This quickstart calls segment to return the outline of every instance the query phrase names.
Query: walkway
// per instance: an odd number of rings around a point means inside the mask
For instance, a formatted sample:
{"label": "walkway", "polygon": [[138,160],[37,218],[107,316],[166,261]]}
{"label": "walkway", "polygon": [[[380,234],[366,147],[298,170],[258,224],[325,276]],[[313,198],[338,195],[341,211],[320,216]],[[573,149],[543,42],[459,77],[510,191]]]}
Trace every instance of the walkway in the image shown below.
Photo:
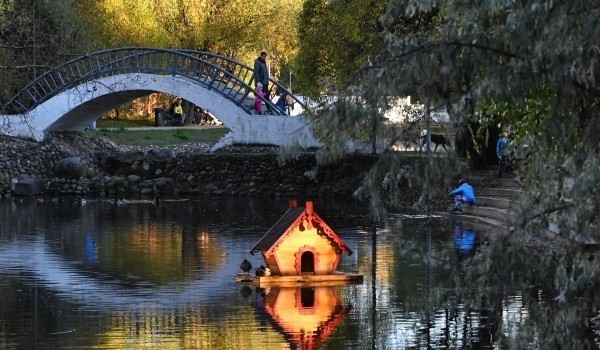
{"label": "walkway", "polygon": [[97,127],[96,130],[122,130],[120,129],[136,131],[145,130],[195,130],[218,129],[227,129],[227,127],[223,125],[186,125],[184,126],[163,126],[159,127],[151,126],[142,126],[119,128],[113,128]]}

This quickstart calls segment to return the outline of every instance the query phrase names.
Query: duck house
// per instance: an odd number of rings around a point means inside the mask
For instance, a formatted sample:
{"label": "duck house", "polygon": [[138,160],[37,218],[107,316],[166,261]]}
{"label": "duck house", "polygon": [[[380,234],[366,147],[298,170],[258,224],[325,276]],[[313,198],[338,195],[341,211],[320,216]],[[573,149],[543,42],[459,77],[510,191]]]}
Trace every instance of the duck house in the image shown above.
{"label": "duck house", "polygon": [[352,252],[344,242],[323,220],[313,209],[313,202],[307,201],[304,207],[297,205],[297,201],[291,200],[288,211],[267,232],[249,252],[253,255],[259,252],[261,253],[267,266],[271,272],[271,277],[246,278],[245,282],[261,282],[258,284],[266,284],[270,283],[279,284],[293,281],[295,285],[305,283],[318,283],[322,285],[326,285],[333,281],[362,281],[362,276],[353,274],[336,271],[339,262],[343,253],[352,254]]}

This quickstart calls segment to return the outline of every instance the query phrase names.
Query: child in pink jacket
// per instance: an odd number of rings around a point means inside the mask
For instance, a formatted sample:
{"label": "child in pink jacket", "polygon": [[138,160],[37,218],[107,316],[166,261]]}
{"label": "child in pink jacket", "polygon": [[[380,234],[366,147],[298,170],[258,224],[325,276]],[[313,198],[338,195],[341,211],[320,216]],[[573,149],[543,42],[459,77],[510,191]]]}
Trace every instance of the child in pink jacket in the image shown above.
{"label": "child in pink jacket", "polygon": [[264,97],[263,87],[261,83],[258,83],[255,90],[256,90],[255,99],[255,105],[256,113],[260,115],[264,114],[263,113],[263,102],[262,98]]}

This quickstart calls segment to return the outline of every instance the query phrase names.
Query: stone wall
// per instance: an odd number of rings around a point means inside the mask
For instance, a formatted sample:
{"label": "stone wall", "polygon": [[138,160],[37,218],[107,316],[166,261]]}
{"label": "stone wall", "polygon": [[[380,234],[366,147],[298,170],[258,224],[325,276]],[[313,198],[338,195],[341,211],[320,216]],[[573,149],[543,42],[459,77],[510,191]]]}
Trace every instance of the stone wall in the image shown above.
{"label": "stone wall", "polygon": [[[117,154],[117,146],[104,139],[91,139],[80,133],[55,133],[47,140],[41,143],[33,142],[16,138],[0,137],[0,193],[14,193],[17,185],[25,179],[34,179],[44,191],[58,182],[64,184],[69,183],[69,193],[79,186],[79,193],[83,193],[84,189],[79,183],[86,184],[86,179],[90,179],[96,175],[103,173],[103,159]],[[84,169],[81,179],[56,179],[53,168],[59,161],[69,157],[79,157]]]}
{"label": "stone wall", "polygon": [[[121,152],[117,146],[104,139],[91,139],[81,133],[58,133],[42,143],[37,143],[8,138],[0,139],[0,191],[5,193],[28,194],[132,197],[142,195],[196,195],[231,196],[330,196],[339,197],[350,196],[359,185],[362,178],[376,160],[377,156],[361,155],[352,155],[337,164],[319,168],[317,177],[313,179],[306,175],[307,171],[313,170],[316,164],[315,157],[312,153],[301,154],[296,160],[281,165],[275,153],[184,153],[176,154],[172,151],[156,149],[134,152]],[[83,167],[82,176],[73,178],[59,177],[54,170],[57,162],[70,157],[78,157]],[[40,185],[42,192],[19,190],[18,186],[30,183],[32,178]]]}

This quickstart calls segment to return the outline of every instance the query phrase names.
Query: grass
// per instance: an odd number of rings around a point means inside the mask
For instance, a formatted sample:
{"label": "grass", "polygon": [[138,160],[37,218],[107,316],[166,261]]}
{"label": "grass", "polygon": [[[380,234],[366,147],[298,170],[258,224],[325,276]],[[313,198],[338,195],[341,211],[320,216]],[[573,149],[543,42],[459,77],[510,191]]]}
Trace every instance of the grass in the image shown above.
{"label": "grass", "polygon": [[97,121],[97,129],[106,128],[120,128],[143,127],[149,127],[154,126],[154,119],[144,119],[101,119]]}
{"label": "grass", "polygon": [[161,146],[204,142],[213,143],[217,141],[224,135],[230,131],[225,128],[190,129],[163,129],[159,128],[148,130],[125,129],[125,126],[118,129],[107,129],[103,128],[87,132],[90,137],[105,137],[118,144],[139,146],[152,145]]}

